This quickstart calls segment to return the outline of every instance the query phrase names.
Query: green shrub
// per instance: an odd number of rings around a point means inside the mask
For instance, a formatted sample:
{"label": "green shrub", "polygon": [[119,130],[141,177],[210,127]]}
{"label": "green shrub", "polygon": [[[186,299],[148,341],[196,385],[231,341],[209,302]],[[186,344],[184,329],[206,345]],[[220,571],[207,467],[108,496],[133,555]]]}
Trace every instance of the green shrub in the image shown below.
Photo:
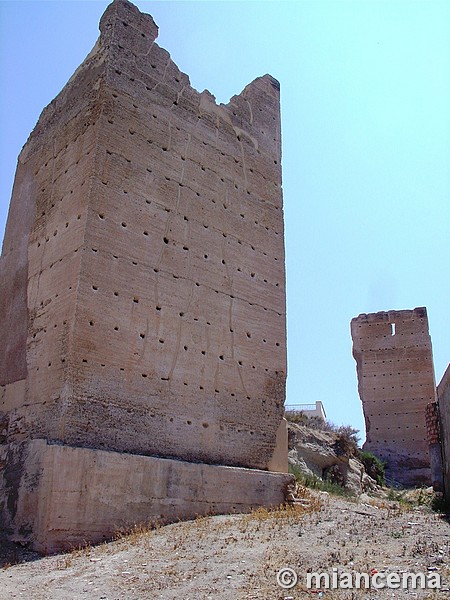
{"label": "green shrub", "polygon": [[307,475],[303,473],[296,467],[292,465],[289,465],[289,472],[294,475],[296,480],[299,484],[309,488],[326,492],[335,495],[346,497],[352,497],[353,495],[350,491],[344,488],[340,485],[327,480],[323,480],[315,475]]}
{"label": "green shrub", "polygon": [[382,486],[386,485],[385,472],[385,466],[383,462],[376,456],[372,452],[359,450],[358,455],[359,460],[363,463],[365,469],[369,476],[373,478],[377,483],[378,485]]}

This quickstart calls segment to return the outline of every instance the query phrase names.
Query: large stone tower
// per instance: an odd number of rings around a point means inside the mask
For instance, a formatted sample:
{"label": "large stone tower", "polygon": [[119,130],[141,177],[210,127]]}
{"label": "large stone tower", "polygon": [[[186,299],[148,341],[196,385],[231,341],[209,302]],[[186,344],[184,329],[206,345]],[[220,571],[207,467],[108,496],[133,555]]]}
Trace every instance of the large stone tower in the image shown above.
{"label": "large stone tower", "polygon": [[[1,447],[0,509],[8,531],[42,549],[60,548],[62,539],[95,538],[111,533],[111,517],[102,512],[105,485],[116,489],[115,519],[127,524],[154,515],[164,518],[278,502],[287,476],[260,473],[259,493],[248,499],[232,480],[228,505],[217,507],[207,489],[224,474],[201,477],[190,510],[173,510],[173,504],[187,498],[180,475],[172,475],[189,461],[191,488],[197,463],[279,471],[287,470],[287,451],[283,425],[286,367],[285,289],[279,97],[279,83],[268,75],[256,79],[226,105],[217,105],[210,92],[197,93],[164,50],[156,44],[157,25],[127,0],[115,0],[102,16],[98,43],[55,100],[44,110],[19,159],[0,265],[1,291],[0,399]],[[153,481],[157,470],[160,488],[136,492],[146,508],[137,515],[126,505],[130,482],[118,484],[117,473],[133,472],[136,468]],[[151,503],[152,495],[163,502],[172,495],[171,514]],[[169,476],[158,462],[144,457],[172,458]],[[96,492],[94,476],[101,461],[102,485]],[[247,477],[249,472],[236,469],[232,478]]]}
{"label": "large stone tower", "polygon": [[426,308],[416,308],[412,310],[391,311],[360,315],[351,321],[351,331],[353,342],[353,354],[357,364],[358,387],[363,406],[367,435],[364,449],[372,451],[386,463],[388,479],[393,482],[405,485],[429,485],[431,476],[425,416],[426,404],[436,401],[436,391],[431,343]]}

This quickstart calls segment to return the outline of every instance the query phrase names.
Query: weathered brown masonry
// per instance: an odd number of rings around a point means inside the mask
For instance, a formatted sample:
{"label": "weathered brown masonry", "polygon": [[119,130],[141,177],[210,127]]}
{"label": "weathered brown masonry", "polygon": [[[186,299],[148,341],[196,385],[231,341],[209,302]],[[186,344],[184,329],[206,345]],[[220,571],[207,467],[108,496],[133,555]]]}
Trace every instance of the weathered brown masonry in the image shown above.
{"label": "weathered brown masonry", "polygon": [[[63,501],[62,486],[52,481],[54,445],[70,445],[72,452],[58,453],[58,470],[72,477],[60,464],[68,459],[82,478],[84,458],[76,454],[77,447],[252,469],[287,471],[287,439],[283,423],[286,369],[285,289],[279,85],[269,74],[258,78],[225,105],[218,105],[210,92],[197,93],[163,48],[156,45],[157,25],[127,0],[114,0],[100,20],[100,36],[95,47],[55,100],[46,108],[20,154],[0,264],[1,292],[0,398],[2,475],[0,482],[1,511],[6,528],[25,541],[39,538],[40,547],[45,547],[46,510]],[[263,503],[278,502],[286,476],[263,478],[272,492],[260,495]],[[62,509],[58,535],[52,537],[51,548],[57,547],[70,527],[87,532]],[[39,499],[39,507],[28,508],[22,494]],[[209,508],[207,496],[198,512]],[[121,503],[129,491],[122,490]]]}
{"label": "weathered brown masonry", "polygon": [[366,440],[364,448],[373,452],[386,462],[388,479],[404,485],[429,484],[431,478],[430,463],[425,416],[425,409],[428,404],[436,401],[436,391],[431,342],[429,334],[426,308],[416,308],[412,310],[393,311],[359,315],[351,321],[351,331],[353,343],[353,354],[357,364],[358,387],[363,406],[366,425]]}

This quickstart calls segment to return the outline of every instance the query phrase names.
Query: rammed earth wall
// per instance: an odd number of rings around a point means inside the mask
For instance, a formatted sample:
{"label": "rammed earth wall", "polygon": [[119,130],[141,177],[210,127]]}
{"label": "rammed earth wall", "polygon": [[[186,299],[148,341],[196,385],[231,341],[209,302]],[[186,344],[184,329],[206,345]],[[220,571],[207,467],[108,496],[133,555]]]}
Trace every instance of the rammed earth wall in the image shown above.
{"label": "rammed earth wall", "polygon": [[20,446],[35,438],[56,444],[247,468],[287,470],[287,443],[283,421],[286,369],[286,322],[279,85],[269,74],[258,78],[225,105],[218,105],[210,92],[197,93],[166,51],[155,43],[158,29],[153,20],[126,0],[115,0],[102,16],[98,43],[55,100],[44,110],[20,155],[0,265],[1,289],[0,402],[4,464],[8,465],[2,478],[4,523],[14,522],[23,459],[29,452]]}
{"label": "rammed earth wall", "polygon": [[426,405],[437,400],[431,344],[426,308],[417,308],[413,310],[391,311],[360,315],[350,323],[353,342],[353,354],[357,363],[358,387],[363,406],[366,425],[366,440],[364,448],[371,451],[386,462],[388,478],[392,481],[405,485],[429,484],[431,478],[430,463],[425,416]]}

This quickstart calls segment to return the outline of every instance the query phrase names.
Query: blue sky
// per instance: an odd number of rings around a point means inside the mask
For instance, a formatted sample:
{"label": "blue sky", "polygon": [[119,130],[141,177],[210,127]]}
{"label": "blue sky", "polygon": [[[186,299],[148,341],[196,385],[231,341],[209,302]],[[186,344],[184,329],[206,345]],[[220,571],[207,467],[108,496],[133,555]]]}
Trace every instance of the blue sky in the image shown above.
{"label": "blue sky", "polygon": [[[223,103],[256,77],[269,72],[281,82],[284,200],[285,204],[289,366],[287,396],[288,404],[323,401],[330,420],[364,429],[349,328],[351,318],[363,312],[427,306],[438,382],[450,359],[450,178],[449,159],[450,129],[450,2],[435,0],[345,0],[178,2],[136,1],[137,7],[153,16],[161,31],[157,43],[166,48],[197,90],[208,89]],[[44,107],[54,98],[93,46],[98,34],[98,20],[109,2],[100,1],[2,1],[0,8],[0,239],[4,230],[17,156]]]}

